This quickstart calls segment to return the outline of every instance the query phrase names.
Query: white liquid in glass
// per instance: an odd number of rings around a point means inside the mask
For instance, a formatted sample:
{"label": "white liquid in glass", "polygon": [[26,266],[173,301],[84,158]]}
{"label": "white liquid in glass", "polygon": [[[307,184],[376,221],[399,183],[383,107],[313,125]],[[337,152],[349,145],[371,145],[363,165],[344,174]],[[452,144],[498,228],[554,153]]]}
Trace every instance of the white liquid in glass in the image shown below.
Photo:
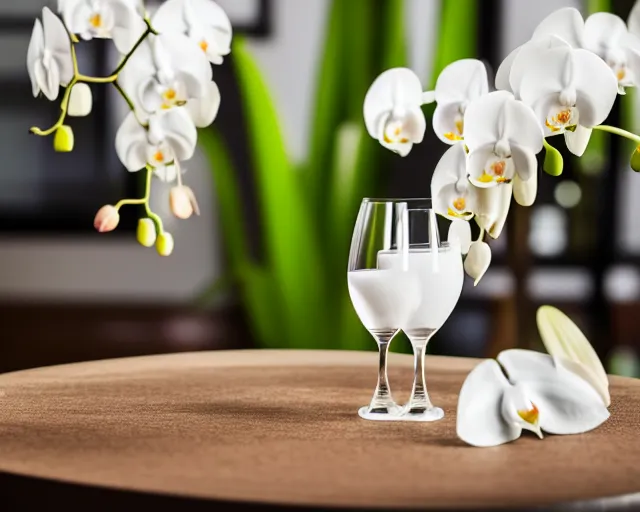
{"label": "white liquid in glass", "polygon": [[399,329],[401,324],[406,323],[412,312],[418,307],[420,298],[419,285],[414,275],[394,268],[383,270],[372,269],[352,271],[348,272],[348,287],[353,306],[363,325],[369,330],[388,330]]}
{"label": "white liquid in glass", "polygon": [[404,290],[405,297],[404,304],[410,307],[408,314],[401,317],[399,327],[406,332],[419,329],[430,329],[437,330],[444,324],[452,312],[460,297],[464,279],[462,259],[459,248],[455,246],[448,248],[442,248],[435,253],[428,249],[411,249],[408,254],[403,254],[393,251],[381,251],[378,255],[378,267],[395,273],[409,276],[413,284]]}

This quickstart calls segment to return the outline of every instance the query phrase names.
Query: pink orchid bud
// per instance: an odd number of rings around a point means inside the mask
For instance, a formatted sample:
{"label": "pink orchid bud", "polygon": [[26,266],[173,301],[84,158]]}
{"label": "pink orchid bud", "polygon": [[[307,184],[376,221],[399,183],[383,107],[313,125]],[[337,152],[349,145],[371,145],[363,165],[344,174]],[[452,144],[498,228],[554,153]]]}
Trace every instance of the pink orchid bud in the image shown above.
{"label": "pink orchid bud", "polygon": [[118,210],[112,205],[104,205],[97,213],[94,220],[94,227],[100,233],[112,231],[118,226],[120,218]]}
{"label": "pink orchid bud", "polygon": [[183,219],[187,219],[194,213],[199,216],[199,208],[194,194],[190,187],[181,185],[172,188],[170,192],[170,207],[173,214],[178,218]]}

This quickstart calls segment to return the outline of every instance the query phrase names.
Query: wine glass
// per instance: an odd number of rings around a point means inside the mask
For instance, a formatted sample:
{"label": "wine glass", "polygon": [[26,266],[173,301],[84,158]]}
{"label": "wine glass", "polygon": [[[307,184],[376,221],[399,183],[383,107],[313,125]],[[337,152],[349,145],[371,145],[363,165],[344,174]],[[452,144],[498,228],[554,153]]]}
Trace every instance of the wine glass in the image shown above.
{"label": "wine glass", "polygon": [[419,296],[418,305],[410,310],[410,314],[402,317],[400,327],[410,340],[414,354],[414,380],[410,399],[401,415],[403,420],[424,421],[434,421],[445,417],[442,408],[433,406],[428,395],[425,378],[424,361],[426,348],[429,341],[448,319],[461,295],[464,277],[461,251],[458,243],[441,242],[438,227],[438,219],[428,200],[423,200],[418,206],[410,204],[402,213],[400,238],[405,242],[400,251],[391,251],[381,255],[379,268],[387,269],[399,266],[408,269],[419,288]]}
{"label": "wine glass", "polygon": [[364,419],[385,420],[396,419],[402,410],[393,399],[387,377],[387,358],[390,342],[399,331],[400,326],[409,322],[409,317],[419,305],[419,283],[411,273],[408,266],[403,266],[404,258],[386,268],[379,268],[380,256],[388,253],[395,259],[404,252],[408,254],[409,246],[403,236],[403,221],[408,204],[421,204],[412,199],[367,199],[362,201],[353,233],[348,266],[348,287],[353,306],[362,323],[378,344],[379,356],[378,382],[370,405],[360,408],[359,415]]}

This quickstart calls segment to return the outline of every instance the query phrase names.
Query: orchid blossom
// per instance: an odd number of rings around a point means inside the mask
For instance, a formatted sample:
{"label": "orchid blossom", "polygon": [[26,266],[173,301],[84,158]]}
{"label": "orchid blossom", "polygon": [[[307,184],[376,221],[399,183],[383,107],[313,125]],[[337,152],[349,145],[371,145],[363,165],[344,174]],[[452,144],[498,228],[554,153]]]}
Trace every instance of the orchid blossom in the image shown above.
{"label": "orchid blossom", "polygon": [[27,67],[32,86],[32,93],[35,98],[41,91],[50,102],[56,100],[61,86],[66,87],[72,80],[74,73],[70,38],[61,20],[46,6],[42,11],[42,22],[36,18],[27,54]]}
{"label": "orchid blossom", "polygon": [[467,106],[476,99],[488,93],[489,87],[485,65],[481,61],[474,59],[463,59],[454,62],[443,69],[436,82],[435,89],[433,96],[437,104],[433,117],[433,129],[437,136],[445,143],[454,144],[464,138],[464,117]]}
{"label": "orchid blossom", "polygon": [[626,87],[633,87],[640,78],[640,37],[629,32],[625,23],[621,18],[611,13],[599,12],[588,17],[585,23],[584,42],[584,48],[594,53],[600,57],[607,63],[614,73],[618,82],[619,93],[624,95]]}
{"label": "orchid blossom", "polygon": [[609,412],[596,390],[580,376],[565,367],[560,360],[549,355],[527,350],[513,349],[501,352],[496,359],[484,360],[469,373],[461,389],[458,403],[456,431],[458,436],[468,444],[479,447],[497,446],[518,439],[524,430],[529,430],[542,439],[544,433],[566,435],[583,433],[595,429],[609,418]]}
{"label": "orchid blossom", "polygon": [[153,18],[153,26],[161,33],[168,31],[173,32],[177,31],[186,35],[200,47],[210,62],[214,64],[222,64],[224,56],[229,55],[232,36],[232,28],[228,16],[216,3],[209,0],[167,0],[158,9]]}
{"label": "orchid blossom", "polygon": [[426,128],[426,122],[424,114],[421,109],[421,105],[430,101],[423,93],[420,81],[413,71],[406,68],[395,68],[386,71],[376,78],[366,94],[363,110],[365,125],[370,136],[378,140],[380,144],[403,157],[409,154],[413,145],[422,142]]}
{"label": "orchid blossom", "polygon": [[467,154],[463,144],[456,144],[447,150],[440,160],[434,171],[431,183],[431,195],[436,213],[451,219],[463,219],[467,220],[473,217],[476,198],[476,189],[469,181],[467,177]]}
{"label": "orchid blossom", "polygon": [[[89,84],[112,84],[131,109],[116,134],[116,154],[129,172],[144,170],[146,174],[145,194],[142,198],[123,199],[112,205],[105,205],[98,212],[94,221],[95,229],[103,233],[111,231],[119,224],[119,209],[125,205],[144,205],[146,215],[139,223],[137,237],[142,246],[155,246],[159,255],[168,256],[175,249],[172,234],[165,232],[161,218],[149,207],[151,182],[153,175],[164,181],[177,181],[170,194],[171,211],[179,218],[186,219],[199,211],[194,192],[182,182],[181,162],[193,157],[197,140],[197,128],[209,126],[216,118],[221,100],[219,88],[212,80],[211,63],[222,63],[222,56],[229,55],[232,31],[228,17],[213,0],[169,0],[156,12],[157,29],[148,18],[141,0],[58,0],[58,9],[64,22],[47,8],[43,9],[43,21],[36,20],[27,55],[27,65],[35,97],[42,91],[49,100],[56,100],[61,86],[65,88],[57,121],[47,129],[32,127],[29,131],[40,136],[54,135],[54,150],[71,151],[75,145],[72,127],[65,124],[66,118],[90,115],[93,99]],[[115,46],[123,55],[115,70],[109,76],[95,77],[83,74],[79,68],[75,48],[81,41],[95,38],[112,39]]]}
{"label": "orchid blossom", "polygon": [[515,99],[511,93],[504,91],[497,91],[481,97],[469,105],[465,117],[465,143],[469,149],[468,175],[470,181],[479,188],[485,188],[511,183],[516,172],[523,181],[528,180],[537,169],[536,155],[543,149],[543,133],[532,110],[525,104]]}

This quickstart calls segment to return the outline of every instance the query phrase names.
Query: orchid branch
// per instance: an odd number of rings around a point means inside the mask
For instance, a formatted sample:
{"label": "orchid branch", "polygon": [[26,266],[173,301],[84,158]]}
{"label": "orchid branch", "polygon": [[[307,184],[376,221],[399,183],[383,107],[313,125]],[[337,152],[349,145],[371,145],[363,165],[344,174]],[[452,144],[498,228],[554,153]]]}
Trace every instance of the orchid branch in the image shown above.
{"label": "orchid branch", "polygon": [[595,129],[614,134],[628,139],[640,145],[640,136],[626,130],[619,128],[607,125],[599,125],[592,128]]}
{"label": "orchid branch", "polygon": [[164,232],[161,218],[151,210],[149,203],[151,188],[151,180],[153,172],[153,168],[147,164],[146,169],[145,192],[143,197],[135,199],[123,199],[116,203],[115,208],[117,210],[126,205],[144,205],[146,214],[153,221],[157,231],[160,234]]}

